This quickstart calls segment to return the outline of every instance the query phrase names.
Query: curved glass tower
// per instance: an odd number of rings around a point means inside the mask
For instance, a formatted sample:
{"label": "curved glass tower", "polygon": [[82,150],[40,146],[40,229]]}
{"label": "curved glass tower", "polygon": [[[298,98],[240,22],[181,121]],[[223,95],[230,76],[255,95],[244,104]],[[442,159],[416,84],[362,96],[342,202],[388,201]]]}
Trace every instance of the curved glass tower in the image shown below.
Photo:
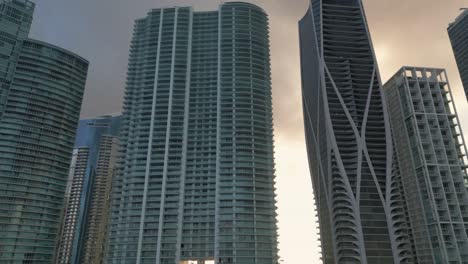
{"label": "curved glass tower", "polygon": [[304,117],[310,168],[318,211],[324,263],[413,263],[406,220],[406,213],[393,152],[391,133],[378,68],[373,51],[361,0],[313,0],[307,14],[299,23],[300,33]]}
{"label": "curved glass tower", "polygon": [[23,43],[11,85],[6,98],[0,122],[0,262],[5,263],[52,263],[53,256],[60,225],[65,189],[73,146],[81,105],[87,72],[88,62],[74,54],[55,46],[27,38]]}
{"label": "curved glass tower", "polygon": [[136,21],[132,43],[124,108],[122,139],[122,164],[113,186],[113,204],[108,263],[209,264],[214,263],[270,264],[277,263],[277,240],[275,206],[271,91],[268,20],[264,11],[254,5],[238,2],[222,4],[216,12],[193,12],[192,8],[181,7],[150,10],[147,17]]}

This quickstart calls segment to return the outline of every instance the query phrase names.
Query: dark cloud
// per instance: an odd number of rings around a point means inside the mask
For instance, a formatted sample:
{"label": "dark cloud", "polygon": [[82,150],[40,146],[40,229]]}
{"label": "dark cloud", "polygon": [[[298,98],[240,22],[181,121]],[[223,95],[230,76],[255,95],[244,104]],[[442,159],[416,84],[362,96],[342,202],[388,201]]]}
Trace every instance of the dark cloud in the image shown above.
{"label": "dark cloud", "polygon": [[[179,5],[194,5],[196,10],[205,10],[216,9],[221,1],[179,0],[138,0],[134,1],[122,0],[50,0],[38,2],[31,36],[68,48],[90,60],[91,65],[82,115],[93,116],[120,110],[125,81],[129,46],[134,18],[143,17],[150,8]],[[365,2],[366,10],[379,61],[383,79],[388,79],[401,65],[413,65],[446,67],[458,95],[460,85],[445,27],[456,17],[459,8],[468,2],[461,0],[454,0],[442,2],[437,0],[370,0]],[[271,22],[272,65],[276,129],[278,133],[289,133],[294,137],[302,134],[300,88],[299,58],[297,24],[307,8],[307,0],[257,0],[252,2],[262,6],[269,13]]]}
{"label": "dark cloud", "polygon": [[[121,0],[85,0],[75,1],[51,0],[38,3],[32,30],[32,37],[41,39],[58,45],[76,52],[90,61],[90,69],[83,107],[82,116],[93,116],[120,110],[125,80],[129,47],[134,19],[144,16],[149,9],[166,6],[183,5],[194,5],[196,10],[215,10],[221,1],[156,1],[142,0],[135,1]],[[268,10],[271,21],[273,75],[276,123],[281,124],[285,122],[287,127],[293,127],[295,123],[300,123],[301,114],[297,107],[300,103],[299,74],[298,70],[297,21],[303,14],[307,5],[306,1],[302,0],[286,1],[253,1]]]}

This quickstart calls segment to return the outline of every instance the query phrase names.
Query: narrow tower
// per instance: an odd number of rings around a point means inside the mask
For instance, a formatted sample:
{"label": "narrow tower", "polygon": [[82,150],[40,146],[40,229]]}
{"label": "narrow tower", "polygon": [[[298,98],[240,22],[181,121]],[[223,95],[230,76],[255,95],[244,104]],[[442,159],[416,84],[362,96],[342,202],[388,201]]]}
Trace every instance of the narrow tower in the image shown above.
{"label": "narrow tower", "polygon": [[254,264],[258,263],[277,264],[277,242],[275,204],[271,92],[268,19],[264,11],[255,5],[239,2],[221,4],[218,11],[196,12],[187,7],[156,9],[149,12],[147,17],[136,21],[131,47],[122,130],[122,163],[113,188],[113,202],[108,263],[205,264],[232,263]]}
{"label": "narrow tower", "polygon": [[402,67],[385,85],[385,91],[390,113],[393,136],[395,140],[396,152],[400,166],[402,183],[405,193],[412,233],[413,243],[418,263],[465,263],[468,259],[468,240],[467,236],[468,224],[468,192],[465,184],[468,179],[465,158],[466,150],[450,88],[445,70],[413,67]]}
{"label": "narrow tower", "polygon": [[107,237],[110,205],[110,197],[111,185],[116,165],[118,149],[118,136],[121,120],[121,116],[104,116],[96,118],[80,120],[75,143],[74,155],[72,160],[66,194],[66,202],[64,218],[62,224],[57,263],[62,264],[95,263],[103,263],[104,248]]}
{"label": "narrow tower", "polygon": [[398,182],[398,169],[394,161],[391,134],[385,103],[382,97],[383,91],[361,0],[313,0],[306,15],[299,23],[301,52],[303,102],[306,138],[310,168],[318,211],[322,246],[323,259],[325,263],[393,263],[412,262],[404,210]]}

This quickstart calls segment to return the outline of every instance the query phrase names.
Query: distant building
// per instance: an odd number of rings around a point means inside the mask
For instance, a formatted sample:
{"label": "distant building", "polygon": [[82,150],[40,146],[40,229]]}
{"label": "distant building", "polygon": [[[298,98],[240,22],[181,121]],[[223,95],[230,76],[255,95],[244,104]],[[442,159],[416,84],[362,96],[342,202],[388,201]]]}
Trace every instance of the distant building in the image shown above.
{"label": "distant building", "polygon": [[457,64],[467,98],[468,98],[468,9],[464,9],[463,11],[455,21],[448,26],[448,32],[451,42]]}
{"label": "distant building", "polygon": [[96,264],[103,263],[104,248],[107,236],[108,217],[109,213],[111,184],[116,166],[116,162],[118,146],[118,135],[120,127],[121,117],[104,116],[98,118],[81,120],[79,124],[66,195],[66,205],[64,219],[62,226],[57,263],[61,264],[90,263]]}
{"label": "distant building", "polygon": [[306,139],[310,169],[318,212],[323,260],[325,264],[334,263],[414,263],[411,253],[410,242],[401,189],[398,183],[398,168],[393,154],[391,132],[378,69],[361,0],[312,0],[309,10],[299,23],[304,117]]}
{"label": "distant building", "polygon": [[467,174],[467,165],[465,161],[466,149],[445,70],[413,67],[402,67],[385,85],[385,91],[390,113],[393,136],[395,140],[397,158],[400,166],[402,185],[404,189],[412,233],[412,242],[418,263],[465,263],[468,259],[468,194],[466,186]]}
{"label": "distant building", "polygon": [[50,264],[53,260],[56,247],[63,208],[64,196],[68,172],[88,69],[88,62],[75,54],[47,43],[27,38],[32,19],[34,3],[24,0],[0,0],[0,32],[1,36],[0,59],[0,263],[19,263]]}
{"label": "distant building", "polygon": [[268,21],[268,17],[262,9],[255,5],[239,2],[229,2],[221,5],[217,11],[195,12],[189,7],[164,8],[151,10],[145,18],[136,20],[131,48],[122,127],[122,162],[113,187],[112,218],[107,263],[236,264],[278,264],[274,176],[272,113]]}

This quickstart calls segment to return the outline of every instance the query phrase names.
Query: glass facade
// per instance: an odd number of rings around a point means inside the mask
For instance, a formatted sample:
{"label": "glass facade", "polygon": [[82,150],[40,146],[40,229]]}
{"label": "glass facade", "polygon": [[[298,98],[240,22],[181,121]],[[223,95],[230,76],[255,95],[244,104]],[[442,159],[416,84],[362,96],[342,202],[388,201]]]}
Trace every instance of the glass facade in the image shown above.
{"label": "glass facade", "polygon": [[412,233],[412,242],[417,263],[468,263],[468,193],[466,185],[468,181],[466,161],[466,150],[451,92],[445,70],[409,67],[402,67],[385,85],[385,91],[390,113],[393,136],[395,140],[396,152],[400,166],[402,185],[405,193]]}
{"label": "glass facade", "polygon": [[0,17],[1,21],[0,26],[1,41],[0,48],[0,118],[1,118],[5,109],[5,105],[8,95],[13,75],[21,48],[22,43],[28,36],[32,21],[35,4],[26,0],[0,0]]}
{"label": "glass facade", "polygon": [[98,118],[81,120],[78,127],[75,145],[74,156],[72,160],[66,194],[66,204],[64,218],[62,226],[58,255],[58,263],[62,264],[75,263],[103,263],[103,256],[107,235],[108,217],[110,206],[110,195],[112,179],[116,165],[118,145],[118,135],[121,121],[121,117],[104,116]]}
{"label": "glass facade", "polygon": [[191,263],[204,264],[217,263],[270,264],[277,263],[277,241],[275,203],[271,92],[268,17],[259,7],[246,3],[232,2],[221,5],[218,11],[206,12],[194,12],[191,8],[181,7],[150,10],[147,17],[136,21],[131,47],[122,131],[122,164],[113,185],[113,199],[108,256],[107,263]]}
{"label": "glass facade", "polygon": [[87,72],[88,62],[77,56],[60,48],[35,40],[27,39],[22,44],[21,50],[10,88],[8,92],[0,122],[0,192],[1,226],[0,233],[1,239],[0,262],[9,263],[51,263],[56,245],[63,207],[63,200],[73,146],[81,105]]}
{"label": "glass facade", "polygon": [[448,32],[449,36],[452,46],[459,71],[467,98],[468,98],[468,9],[464,9],[455,22],[451,23],[448,28]]}
{"label": "glass facade", "polygon": [[398,168],[393,155],[391,132],[379,74],[362,4],[360,0],[312,0],[308,12],[299,23],[302,77],[303,104],[306,139],[310,169],[318,212],[322,250],[323,263],[413,263],[405,210],[401,188],[398,183]]}

